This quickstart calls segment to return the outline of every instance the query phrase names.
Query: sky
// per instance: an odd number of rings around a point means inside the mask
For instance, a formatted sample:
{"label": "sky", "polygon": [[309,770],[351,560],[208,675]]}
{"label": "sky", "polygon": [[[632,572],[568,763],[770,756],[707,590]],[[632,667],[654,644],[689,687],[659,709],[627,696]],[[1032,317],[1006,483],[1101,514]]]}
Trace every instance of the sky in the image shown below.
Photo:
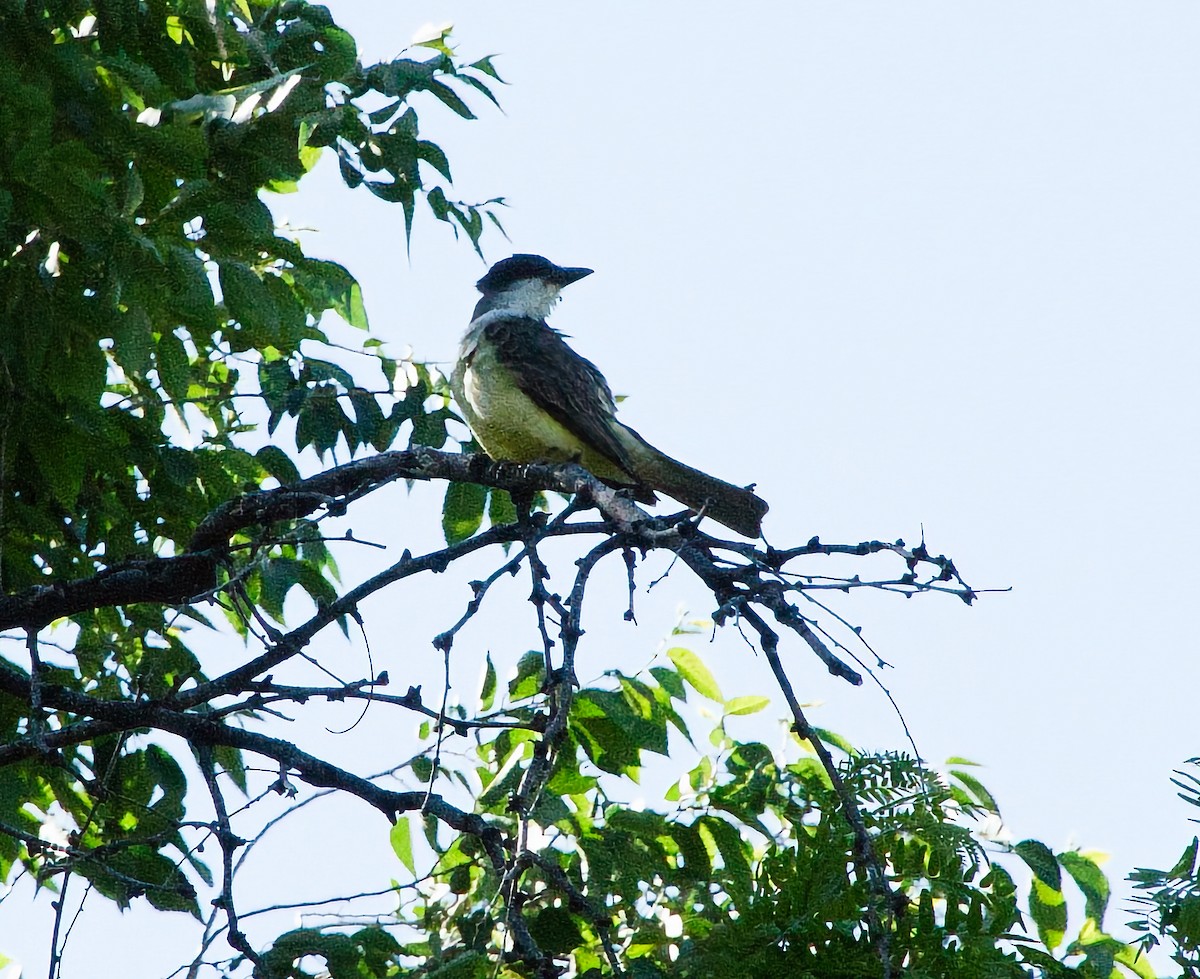
{"label": "sky", "polygon": [[[997,798],[1012,836],[1105,852],[1116,893],[1108,924],[1126,921],[1128,871],[1172,864],[1195,831],[1169,780],[1173,769],[1200,752],[1194,629],[1200,525],[1195,511],[1200,230],[1199,7],[1192,3],[1041,2],[747,3],[576,4],[330,0],[333,17],[357,36],[364,60],[396,57],[423,25],[453,21],[460,55],[497,55],[503,113],[474,98],[480,120],[468,124],[419,102],[424,133],[448,151],[461,200],[504,196],[510,244],[494,234],[483,243],[489,262],[523,250],[597,271],[569,289],[551,321],[608,376],[626,421],[668,453],[733,482],[754,482],[771,507],[764,530],[773,545],[904,537],[951,555],[972,586],[997,589],[969,608],[952,598],[853,594],[838,605],[892,666],[882,675],[928,761],[966,755]],[[396,350],[445,365],[453,356],[486,265],[442,226],[419,218],[408,255],[399,210],[339,186],[335,166],[321,166],[298,196],[271,199],[277,217],[304,228],[308,252],[342,262],[360,278],[373,329]],[[623,622],[623,569],[599,576],[578,671],[585,683],[609,668],[640,669],[681,614],[712,611],[680,570],[638,600],[638,627]],[[441,666],[427,640],[458,618],[480,564],[427,589],[385,596],[363,610],[376,637],[373,654],[397,684],[435,682]],[[63,975],[160,976],[186,931],[160,914],[112,912],[96,903],[83,918]],[[797,640],[782,651],[811,719],[866,748],[903,748],[903,729],[883,694],[831,679]],[[437,546],[437,489],[387,489],[350,515],[356,534],[390,544],[388,554],[338,554],[349,585],[406,548]],[[302,846],[328,873],[276,861],[274,886],[314,887],[353,878],[335,841],[347,833],[361,859],[386,859],[386,826],[336,802],[310,823]],[[526,648],[523,579],[456,646],[453,674],[469,700],[485,653],[510,666]],[[295,739],[363,773],[397,762],[411,721],[378,712],[351,734],[335,738],[313,725]],[[30,907],[4,902],[0,949],[42,975],[51,913],[45,895]],[[733,636],[695,642],[729,695],[774,692],[765,665]],[[232,664],[239,648],[213,646],[211,670]],[[134,942],[138,922],[152,921],[157,939]],[[327,656],[360,657],[362,651],[331,643]]]}

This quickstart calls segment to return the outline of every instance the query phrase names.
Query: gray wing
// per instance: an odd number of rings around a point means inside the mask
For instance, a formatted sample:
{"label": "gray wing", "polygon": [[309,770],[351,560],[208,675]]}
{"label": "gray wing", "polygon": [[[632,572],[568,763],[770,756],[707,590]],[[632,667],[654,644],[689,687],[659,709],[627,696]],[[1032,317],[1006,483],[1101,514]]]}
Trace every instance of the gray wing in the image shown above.
{"label": "gray wing", "polygon": [[533,401],[584,443],[609,458],[627,472],[631,471],[630,462],[615,433],[615,402],[607,382],[596,366],[573,350],[558,333],[541,321],[515,317],[497,320],[485,327],[484,334],[499,361],[514,375],[522,391]]}

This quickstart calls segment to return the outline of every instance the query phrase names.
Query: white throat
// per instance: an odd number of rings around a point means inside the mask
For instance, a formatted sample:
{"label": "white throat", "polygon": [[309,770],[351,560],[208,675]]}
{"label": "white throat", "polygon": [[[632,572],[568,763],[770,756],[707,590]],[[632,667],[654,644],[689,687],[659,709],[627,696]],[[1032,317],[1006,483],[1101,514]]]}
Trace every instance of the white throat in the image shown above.
{"label": "white throat", "polygon": [[561,287],[537,278],[520,280],[489,299],[487,312],[527,317],[538,320],[545,319],[558,301]]}

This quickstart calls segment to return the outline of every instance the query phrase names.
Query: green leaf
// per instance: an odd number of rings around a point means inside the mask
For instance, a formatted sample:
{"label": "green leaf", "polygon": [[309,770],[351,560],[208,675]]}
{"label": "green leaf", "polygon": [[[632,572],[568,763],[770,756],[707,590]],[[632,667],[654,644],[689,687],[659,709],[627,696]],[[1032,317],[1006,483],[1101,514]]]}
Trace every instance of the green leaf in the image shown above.
{"label": "green leaf", "polygon": [[472,950],[463,953],[450,960],[447,964],[438,966],[423,974],[422,979],[488,979],[496,972],[489,956],[481,952]]}
{"label": "green leaf", "polygon": [[171,326],[181,322],[198,336],[217,325],[215,302],[208,271],[203,260],[191,248],[172,244],[167,250],[166,280],[170,295]]}
{"label": "green leaf", "polygon": [[260,575],[261,588],[257,597],[258,602],[266,613],[277,621],[283,621],[284,613],[284,603],[288,592],[298,581],[298,562],[288,557],[277,557],[268,561],[261,570]]}
{"label": "green leaf", "polygon": [[[348,371],[339,365],[330,361],[315,358],[310,356],[305,359],[303,373],[305,379],[319,381],[336,381],[343,389],[350,390],[355,387],[354,379]],[[337,393],[331,391],[327,393]]]}
{"label": "green leaf", "polygon": [[431,142],[423,140],[417,142],[417,157],[433,166],[447,181],[452,180],[448,158],[439,146]]}
{"label": "green leaf", "polygon": [[436,68],[436,61],[417,61],[410,59],[397,59],[391,62],[372,66],[368,72],[368,82],[384,95],[391,96],[405,97],[415,90],[423,90],[433,78]]}
{"label": "green leaf", "polygon": [[190,912],[193,916],[200,917],[194,890],[174,862],[147,846],[139,845],[116,851],[102,863],[85,861],[79,864],[78,871],[91,882],[97,891],[112,899],[122,908],[127,907],[134,896],[144,894],[151,905],[161,910],[176,910]]}
{"label": "green leaf", "polygon": [[678,672],[669,668],[660,666],[653,666],[649,672],[672,699],[686,701],[686,688],[683,681]]}
{"label": "green leaf", "polygon": [[170,399],[177,403],[177,409],[182,411],[182,403],[186,398],[188,390],[190,372],[188,355],[182,340],[173,333],[167,332],[160,336],[155,349],[155,363],[160,382]]}
{"label": "green leaf", "polygon": [[353,281],[345,293],[337,298],[334,309],[350,326],[364,330],[369,330],[369,325],[361,288],[357,281]]}
{"label": "green leaf", "polygon": [[17,153],[18,165],[12,169],[23,176],[26,182],[46,196],[57,207],[51,208],[54,222],[81,223],[91,220],[103,221],[103,212],[114,209],[104,177],[107,169],[91,150],[80,141],[64,140],[48,150],[35,154]]}
{"label": "green leaf", "polygon": [[724,702],[724,698],[712,674],[695,653],[684,647],[673,647],[667,650],[667,655],[675,666],[681,676],[701,695],[716,702]]}
{"label": "green leaf", "polygon": [[385,418],[374,395],[360,387],[354,387],[349,390],[349,397],[355,413],[355,425],[360,445],[370,444],[378,451],[385,450],[390,440],[391,426]]}
{"label": "green leaf", "polygon": [[426,195],[426,201],[431,210],[436,218],[441,221],[448,221],[451,207],[443,191],[440,187],[433,187]]}
{"label": "green leaf", "polygon": [[485,668],[479,698],[479,710],[483,712],[490,711],[494,703],[497,684],[497,674],[489,652],[485,657]]}
{"label": "green leaf", "polygon": [[745,696],[733,698],[724,704],[724,714],[729,715],[744,715],[756,713],[762,710],[770,704],[770,698],[762,696]]}
{"label": "green leaf", "polygon": [[431,80],[428,86],[428,90],[449,108],[464,119],[470,120],[475,119],[475,115],[460,97],[446,84],[436,80]]}
{"label": "green leaf", "polygon": [[498,108],[500,104],[490,87],[481,80],[464,73],[458,75],[459,80],[478,91],[491,101]]}
{"label": "green leaf", "polygon": [[399,110],[403,103],[401,99],[393,99],[387,104],[368,113],[367,117],[373,125],[381,125],[389,121]]}
{"label": "green leaf", "polygon": [[282,485],[287,485],[300,481],[300,475],[293,461],[276,445],[265,445],[255,453],[255,458],[266,471]]}
{"label": "green leaf", "polygon": [[529,931],[535,941],[545,954],[556,956],[564,956],[583,942],[583,936],[569,911],[565,907],[545,907],[533,915],[528,922]]}
{"label": "green leaf", "polygon": [[577,796],[594,790],[598,783],[597,777],[581,774],[577,756],[563,752],[558,755],[554,772],[547,783],[546,791],[556,796]]}
{"label": "green leaf", "polygon": [[1062,891],[1049,885],[1036,876],[1032,882],[1029,903],[1030,913],[1036,923],[1040,937],[1047,948],[1053,950],[1061,944],[1064,937],[1068,921],[1068,911]]}
{"label": "green leaf", "polygon": [[150,320],[145,310],[139,306],[126,311],[117,320],[113,331],[114,349],[114,357],[126,373],[139,377],[144,377],[151,367],[151,357],[154,345]]}
{"label": "green leaf", "polygon": [[1165,875],[1170,879],[1181,879],[1194,875],[1197,856],[1200,851],[1200,838],[1194,837],[1192,843],[1186,848],[1175,866]]}
{"label": "green leaf", "polygon": [[200,677],[201,673],[198,662],[194,654],[182,644],[172,643],[165,647],[146,645],[141,659],[134,672],[138,687],[149,697],[164,697],[172,693],[188,680]]}
{"label": "green leaf", "polygon": [[590,757],[606,771],[619,772],[640,765],[640,751],[647,750],[666,755],[668,746],[666,718],[648,689],[627,677],[621,677],[622,693],[585,688],[577,696],[572,723]]}
{"label": "green leaf", "polygon": [[239,262],[224,261],[220,265],[219,278],[224,301],[229,316],[237,322],[239,327],[234,337],[234,349],[240,351],[278,344],[280,325],[279,317],[270,293],[257,273],[247,265]]}
{"label": "green leaf", "polygon": [[350,423],[340,406],[332,388],[321,386],[313,389],[297,411],[296,443],[298,450],[311,446],[321,455],[333,447]]}
{"label": "green leaf", "polygon": [[953,778],[964,786],[976,802],[993,812],[998,812],[998,806],[994,798],[979,779],[968,773],[958,770],[951,770],[950,774]]}
{"label": "green leaf", "polygon": [[538,651],[527,651],[521,658],[518,664],[516,676],[509,683],[508,687],[510,699],[516,701],[532,696],[539,692],[543,687],[545,668],[545,655]]}
{"label": "green leaf", "polygon": [[1024,861],[1038,878],[1056,891],[1061,890],[1061,875],[1058,862],[1050,849],[1041,842],[1031,839],[1027,839],[1014,845],[1013,849]]}
{"label": "green leaf", "polygon": [[489,493],[488,510],[489,522],[491,526],[502,526],[515,523],[518,518],[517,510],[508,491],[500,489],[492,488]]}
{"label": "green leaf", "polygon": [[492,62],[494,55],[482,58],[470,64],[469,67],[475,69],[488,75],[504,84],[504,79],[499,75]]}
{"label": "green leaf", "polygon": [[69,510],[74,510],[88,465],[90,456],[89,443],[82,433],[65,421],[47,418],[43,423],[40,437],[28,440],[27,445],[32,456],[54,499]]}
{"label": "green leaf", "polygon": [[827,745],[836,748],[849,756],[857,756],[859,752],[848,739],[837,733],[822,727],[813,726],[811,729],[814,736]]}
{"label": "green leaf", "polygon": [[1094,859],[1078,851],[1068,851],[1058,855],[1059,862],[1068,872],[1085,896],[1085,915],[1096,922],[1097,926],[1102,925],[1110,893],[1110,886],[1106,876]]}
{"label": "green leaf", "polygon": [[702,836],[712,841],[721,856],[725,872],[724,876],[735,898],[746,899],[750,893],[752,878],[752,873],[748,857],[749,845],[735,827],[717,816],[706,815],[700,817],[695,824]]}
{"label": "green leaf", "polygon": [[416,46],[428,48],[437,51],[443,55],[448,59],[453,57],[453,51],[448,44],[448,40],[452,32],[451,27],[444,27],[436,37],[416,42]]}
{"label": "green leaf", "polygon": [[350,272],[338,263],[308,258],[296,267],[292,273],[299,289],[318,310],[332,309],[350,325],[359,329],[368,330],[369,326],[361,288]]}
{"label": "green leaf", "polygon": [[214,745],[213,750],[213,757],[216,762],[230,777],[233,782],[243,794],[247,794],[247,779],[245,762],[242,753],[239,749],[225,745]]}
{"label": "green leaf", "polygon": [[1082,954],[1086,955],[1086,961],[1080,971],[1085,975],[1109,977],[1114,975],[1114,967],[1117,951],[1124,947],[1122,943],[1104,932],[1095,921],[1089,918],[1085,922],[1078,936],[1065,951],[1068,956]]}
{"label": "green leaf", "polygon": [[1138,947],[1131,945],[1122,945],[1116,952],[1113,960],[1133,972],[1140,979],[1156,979],[1157,973],[1149,959]]}
{"label": "green leaf", "polygon": [[321,33],[321,51],[317,60],[317,67],[328,78],[339,79],[354,69],[358,57],[357,46],[354,37],[343,29],[328,25]]}
{"label": "green leaf", "polygon": [[447,487],[443,505],[442,524],[445,540],[451,545],[458,543],[474,535],[481,527],[487,489],[479,484],[451,482]]}
{"label": "green leaf", "polygon": [[683,862],[683,868],[688,878],[703,882],[710,879],[712,872],[712,864],[708,849],[697,827],[675,822],[670,824],[669,831],[679,849]]}
{"label": "green leaf", "polygon": [[687,724],[676,710],[670,694],[661,686],[646,687],[656,703],[659,711],[688,741],[694,745]]}
{"label": "green leaf", "polygon": [[389,837],[390,843],[394,852],[409,872],[415,874],[415,865],[411,825],[407,816],[402,815],[397,820],[390,832]]}
{"label": "green leaf", "polygon": [[[413,424],[410,443],[414,445],[424,445],[437,449],[441,448],[448,438],[445,413],[440,412],[431,412],[416,415]],[[484,501],[480,500],[481,514]],[[408,402],[407,396],[403,401]]]}
{"label": "green leaf", "polygon": [[337,598],[336,590],[322,572],[307,562],[297,562],[297,582],[318,608],[323,608],[333,603]]}

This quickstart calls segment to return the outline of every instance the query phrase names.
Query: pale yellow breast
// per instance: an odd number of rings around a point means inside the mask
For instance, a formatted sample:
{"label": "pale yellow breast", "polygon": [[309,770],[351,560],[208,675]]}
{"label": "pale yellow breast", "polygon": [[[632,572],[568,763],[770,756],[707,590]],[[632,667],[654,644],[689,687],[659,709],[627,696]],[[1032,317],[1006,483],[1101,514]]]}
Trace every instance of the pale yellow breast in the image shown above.
{"label": "pale yellow breast", "polygon": [[456,400],[477,440],[492,459],[521,463],[577,461],[599,478],[632,483],[631,477],[603,456],[593,451],[522,392],[507,369],[497,364],[490,346],[471,344],[460,359],[451,378],[451,384]]}

